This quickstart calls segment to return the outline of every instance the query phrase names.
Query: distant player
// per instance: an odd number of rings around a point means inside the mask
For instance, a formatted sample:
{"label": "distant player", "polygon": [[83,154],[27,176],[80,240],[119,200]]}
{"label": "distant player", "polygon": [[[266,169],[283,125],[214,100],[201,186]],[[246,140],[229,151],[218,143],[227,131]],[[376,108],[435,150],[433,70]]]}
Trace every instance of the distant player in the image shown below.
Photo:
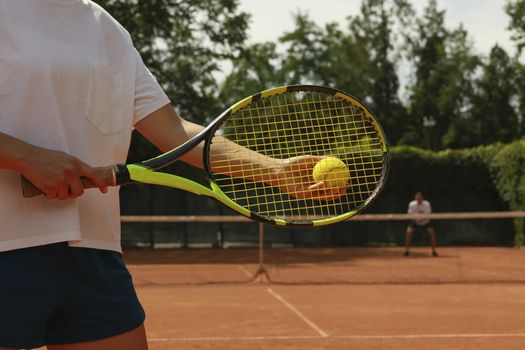
{"label": "distant player", "polygon": [[[412,238],[417,228],[423,228],[426,232],[430,240],[432,248],[432,255],[436,257],[438,256],[436,249],[436,237],[434,229],[429,219],[419,219],[411,222],[409,224],[406,231],[405,244],[406,250],[403,256],[410,256],[410,249]],[[422,192],[417,192],[415,195],[415,199],[409,203],[408,210],[408,214],[429,214],[432,212],[431,205],[429,201],[425,200]]]}

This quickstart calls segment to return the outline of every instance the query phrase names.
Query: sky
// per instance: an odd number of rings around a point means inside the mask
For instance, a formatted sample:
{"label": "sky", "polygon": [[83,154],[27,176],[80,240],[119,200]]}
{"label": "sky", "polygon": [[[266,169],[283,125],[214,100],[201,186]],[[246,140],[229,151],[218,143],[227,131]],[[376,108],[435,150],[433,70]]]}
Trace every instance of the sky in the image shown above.
{"label": "sky", "polygon": [[[249,33],[251,42],[275,41],[285,32],[293,29],[293,23],[291,14],[296,12],[300,9],[308,13],[317,24],[322,25],[328,22],[337,22],[344,26],[348,15],[359,13],[360,0],[265,0],[261,1],[251,0],[240,0],[240,9],[251,14],[252,18]],[[514,53],[514,46],[510,39],[511,34],[506,30],[508,23],[508,17],[505,13],[503,8],[507,0],[438,0],[439,7],[446,10],[446,23],[448,28],[456,28],[461,22],[470,34],[477,53],[488,54],[493,45],[497,43],[504,48],[510,54]],[[421,11],[427,2],[422,0],[411,0],[415,7]]]}

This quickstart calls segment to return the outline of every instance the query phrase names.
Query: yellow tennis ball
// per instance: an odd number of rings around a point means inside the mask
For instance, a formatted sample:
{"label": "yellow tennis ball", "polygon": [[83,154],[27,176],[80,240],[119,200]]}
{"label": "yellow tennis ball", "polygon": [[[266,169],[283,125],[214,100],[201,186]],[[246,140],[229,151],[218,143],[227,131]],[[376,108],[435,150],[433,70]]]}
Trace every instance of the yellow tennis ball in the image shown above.
{"label": "yellow tennis ball", "polygon": [[350,178],[349,170],[345,163],[339,159],[335,157],[329,157],[321,159],[314,167],[313,170],[313,178],[315,182],[319,182],[323,181],[326,187],[331,188],[341,188],[346,186]]}

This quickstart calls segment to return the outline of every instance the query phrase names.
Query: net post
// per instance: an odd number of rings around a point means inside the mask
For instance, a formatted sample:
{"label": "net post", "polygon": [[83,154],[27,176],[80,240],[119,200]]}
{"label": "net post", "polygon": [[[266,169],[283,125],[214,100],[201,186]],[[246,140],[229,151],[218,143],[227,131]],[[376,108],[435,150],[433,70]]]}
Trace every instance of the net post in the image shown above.
{"label": "net post", "polygon": [[253,282],[258,283],[269,283],[270,279],[264,265],[264,225],[261,221],[258,224],[258,240],[259,238],[258,247],[258,267],[253,277]]}
{"label": "net post", "polygon": [[263,268],[264,266],[264,227],[262,222],[259,222],[258,225],[259,246],[259,259],[258,261],[259,265],[259,269]]}
{"label": "net post", "polygon": [[156,249],[155,248],[155,238],[154,225],[152,222],[149,235],[149,248],[152,250]]}

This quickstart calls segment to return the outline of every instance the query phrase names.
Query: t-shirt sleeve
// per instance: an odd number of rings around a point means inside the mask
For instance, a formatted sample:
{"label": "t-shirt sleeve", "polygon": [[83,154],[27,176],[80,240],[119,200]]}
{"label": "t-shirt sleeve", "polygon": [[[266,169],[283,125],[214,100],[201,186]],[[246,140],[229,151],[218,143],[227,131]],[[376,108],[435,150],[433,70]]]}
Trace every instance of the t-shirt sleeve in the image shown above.
{"label": "t-shirt sleeve", "polygon": [[134,113],[133,124],[135,124],[145,117],[171,102],[155,78],[144,64],[142,59],[136,49],[134,49],[136,73],[134,104]]}

